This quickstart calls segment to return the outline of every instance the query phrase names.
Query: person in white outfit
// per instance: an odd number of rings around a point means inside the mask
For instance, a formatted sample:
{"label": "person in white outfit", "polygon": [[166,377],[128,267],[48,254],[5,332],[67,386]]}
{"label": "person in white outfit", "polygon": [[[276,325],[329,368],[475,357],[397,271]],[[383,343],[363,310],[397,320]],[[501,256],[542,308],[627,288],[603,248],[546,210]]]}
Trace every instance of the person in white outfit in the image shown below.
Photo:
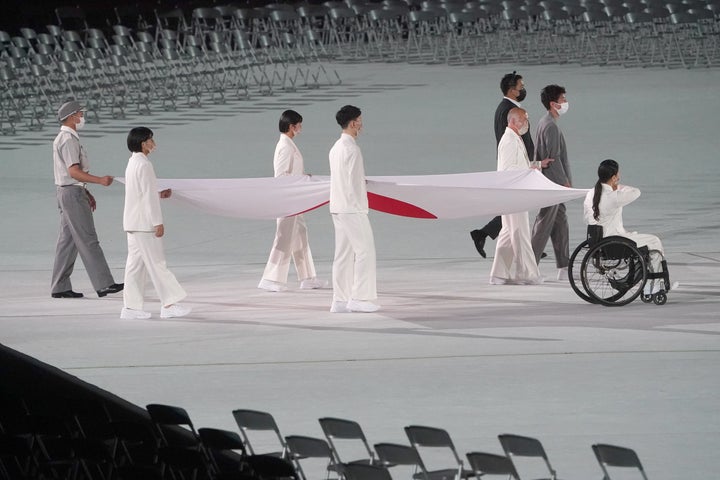
{"label": "person in white outfit", "polygon": [[334,313],[355,312],[376,312],[380,307],[372,301],[377,299],[376,280],[376,256],[373,233],[368,216],[369,210],[363,157],[361,150],[356,141],[363,125],[360,108],[347,104],[336,113],[336,120],[342,130],[341,136],[335,143],[329,153],[330,174],[331,178],[329,207],[335,230],[335,252],[332,269],[333,281],[333,300],[330,311]]}
{"label": "person in white outfit", "polygon": [[[491,273],[490,283],[495,285],[510,284],[535,284],[543,283],[532,247],[528,211],[510,214],[502,215],[502,228],[498,237]],[[527,131],[529,127],[528,113],[523,109],[515,106],[508,113],[508,124],[498,146],[497,171],[520,170],[544,167],[553,159],[547,159],[531,163],[522,137]]]}
{"label": "person in white outfit", "polygon": [[[268,261],[258,288],[274,292],[287,290],[287,283],[290,263],[291,259],[295,266],[301,289],[314,289],[326,287],[327,282],[317,279],[311,251],[309,246],[307,228],[303,215],[297,215],[277,219],[276,233]],[[280,137],[275,149],[273,165],[275,177],[290,175],[305,175],[302,154],[294,142],[294,138],[301,132],[303,119],[300,114],[292,110],[286,110],[281,115],[279,122]]]}
{"label": "person in white outfit", "polygon": [[128,133],[127,146],[132,153],[125,172],[125,199],[123,221],[123,227],[127,234],[128,250],[125,273],[124,305],[120,317],[124,319],[146,319],[151,317],[150,313],[143,310],[145,285],[147,277],[149,277],[161,301],[160,318],[182,317],[190,313],[191,308],[178,303],[186,297],[186,293],[174,276],[167,268],[162,239],[165,232],[159,198],[169,198],[173,192],[169,189],[158,192],[156,175],[148,156],[156,147],[152,130],[145,127],[135,127]]}
{"label": "person in white outfit", "polygon": [[[650,252],[650,266],[653,272],[661,272],[664,255],[664,250],[660,239],[654,235],[627,231],[624,226],[622,214],[624,206],[629,204],[641,196],[640,190],[634,187],[620,184],[619,164],[614,160],[608,159],[601,162],[598,168],[598,180],[593,189],[587,193],[584,203],[584,220],[589,225],[599,225],[603,227],[603,237],[614,236],[620,236],[633,240],[638,247],[646,246]],[[659,281],[647,281],[644,293],[649,294],[655,293],[661,289],[663,282]]]}

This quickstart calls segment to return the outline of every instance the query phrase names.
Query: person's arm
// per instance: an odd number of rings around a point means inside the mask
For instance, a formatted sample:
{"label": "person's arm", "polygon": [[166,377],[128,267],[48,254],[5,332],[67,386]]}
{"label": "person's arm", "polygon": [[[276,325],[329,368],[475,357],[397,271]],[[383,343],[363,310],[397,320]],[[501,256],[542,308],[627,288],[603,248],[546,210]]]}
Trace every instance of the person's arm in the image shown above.
{"label": "person's arm", "polygon": [[[555,123],[549,123],[543,131],[538,133],[538,144],[544,144],[543,152],[536,150],[536,160],[541,161],[547,161],[545,168],[549,168],[548,177],[556,183],[569,187],[570,185],[567,174],[561,162],[555,162],[554,159],[560,158],[560,153],[562,136],[559,129]],[[538,158],[541,154],[543,158]]]}
{"label": "person's arm", "polygon": [[290,145],[284,143],[278,146],[275,153],[274,162],[274,173],[276,177],[290,175],[292,174],[294,152]]}
{"label": "person's arm", "polygon": [[583,216],[586,224],[591,225],[598,224],[594,217],[594,213],[592,207],[594,196],[594,188],[586,195],[583,206]]}
{"label": "person's arm", "polygon": [[148,217],[154,229],[156,238],[164,236],[164,228],[162,214],[160,204],[160,200],[162,192],[158,193],[156,176],[152,164],[147,163],[140,166],[138,170],[138,182],[140,187],[141,197],[146,203],[143,208],[147,209]]}
{"label": "person's arm", "polygon": [[618,185],[614,193],[616,198],[617,205],[621,207],[626,205],[634,201],[640,197],[641,193],[639,189],[631,186],[623,185]]}
{"label": "person's arm", "polygon": [[79,164],[74,164],[68,167],[68,171],[71,177],[79,182],[86,183],[101,184],[99,185],[107,186],[111,185],[114,177],[110,176],[101,176],[103,177],[96,176],[82,170]]}

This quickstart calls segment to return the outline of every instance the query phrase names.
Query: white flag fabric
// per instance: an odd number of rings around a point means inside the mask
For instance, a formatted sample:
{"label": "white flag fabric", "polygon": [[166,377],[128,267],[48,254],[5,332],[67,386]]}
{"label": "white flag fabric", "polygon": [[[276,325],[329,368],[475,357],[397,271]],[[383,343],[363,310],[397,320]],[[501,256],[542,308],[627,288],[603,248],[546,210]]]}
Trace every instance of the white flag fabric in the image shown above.
{"label": "white flag fabric", "polygon": [[[407,176],[367,176],[367,188],[370,208],[381,212],[408,217],[432,219],[450,219],[489,216],[527,211],[584,197],[588,190],[562,187],[549,180],[537,170],[483,172],[458,174]],[[160,190],[171,188],[174,194],[167,201],[190,206],[209,214],[248,219],[270,219],[301,214],[329,203],[330,180],[328,176],[282,176],[278,177],[234,179],[157,179]],[[118,181],[124,183],[124,178],[117,177]]]}

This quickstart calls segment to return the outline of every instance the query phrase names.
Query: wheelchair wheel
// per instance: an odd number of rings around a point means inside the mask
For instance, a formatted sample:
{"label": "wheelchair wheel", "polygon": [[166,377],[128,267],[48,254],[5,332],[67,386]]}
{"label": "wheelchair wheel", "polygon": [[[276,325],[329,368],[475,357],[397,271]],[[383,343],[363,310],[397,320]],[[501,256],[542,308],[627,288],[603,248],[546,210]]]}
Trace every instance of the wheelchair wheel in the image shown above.
{"label": "wheelchair wheel", "polygon": [[653,300],[656,305],[664,305],[667,301],[667,297],[666,293],[662,292],[659,292],[654,295],[653,296]]}
{"label": "wheelchair wheel", "polygon": [[644,293],[640,295],[640,298],[642,302],[648,304],[648,303],[652,303],[654,299],[653,300],[653,295],[645,294]]}
{"label": "wheelchair wheel", "polygon": [[632,241],[618,237],[613,239],[597,243],[588,251],[581,263],[580,275],[583,286],[588,295],[597,302],[607,306],[622,306],[631,302],[640,295],[647,280],[647,271],[645,258],[638,250]]}
{"label": "wheelchair wheel", "polygon": [[579,245],[578,245],[570,257],[568,268],[568,276],[570,284],[574,292],[582,299],[590,303],[598,303],[595,299],[589,296],[583,288],[580,273],[581,262],[589,250],[589,241],[586,240]]}

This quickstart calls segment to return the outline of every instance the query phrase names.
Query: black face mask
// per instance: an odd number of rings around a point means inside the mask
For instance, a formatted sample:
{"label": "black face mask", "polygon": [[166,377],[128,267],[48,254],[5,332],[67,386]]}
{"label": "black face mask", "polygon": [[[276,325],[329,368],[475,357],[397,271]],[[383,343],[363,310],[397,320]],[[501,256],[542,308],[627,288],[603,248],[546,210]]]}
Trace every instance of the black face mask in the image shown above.
{"label": "black face mask", "polygon": [[519,90],[519,92],[517,100],[518,102],[522,102],[526,97],[527,93],[525,88],[523,88]]}

